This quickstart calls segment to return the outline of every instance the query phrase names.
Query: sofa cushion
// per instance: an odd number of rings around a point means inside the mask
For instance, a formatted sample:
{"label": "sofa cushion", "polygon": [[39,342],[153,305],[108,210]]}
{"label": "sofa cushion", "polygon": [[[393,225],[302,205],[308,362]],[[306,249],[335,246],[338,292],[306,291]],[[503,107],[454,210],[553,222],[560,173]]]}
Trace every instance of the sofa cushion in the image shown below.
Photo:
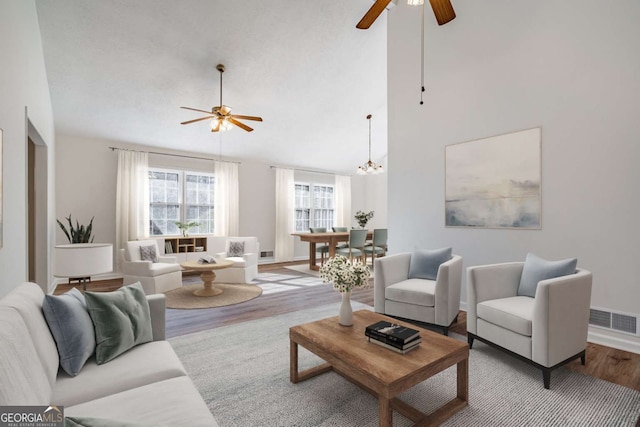
{"label": "sofa cushion", "polygon": [[436,280],[439,267],[441,264],[451,259],[452,253],[452,248],[445,248],[430,250],[424,250],[416,249],[411,256],[408,278],[419,278],[423,279]]}
{"label": "sofa cushion", "polygon": [[233,265],[229,268],[245,268],[246,266],[246,260],[242,257],[227,257],[226,260],[229,261],[233,262]]}
{"label": "sofa cushion", "polygon": [[528,336],[532,336],[532,323],[535,299],[530,297],[522,296],[511,297],[489,300],[477,304],[477,317],[483,319],[488,322],[522,335]]}
{"label": "sofa cushion", "polygon": [[568,259],[556,261],[549,261],[538,257],[532,253],[528,253],[524,265],[517,294],[523,296],[535,297],[538,282],[544,280],[563,276],[575,273],[577,264],[577,258]]}
{"label": "sofa cushion", "polygon": [[435,281],[422,279],[408,279],[389,286],[385,288],[385,299],[403,303],[431,307],[435,306]]}
{"label": "sofa cushion", "polygon": [[135,346],[152,340],[152,330],[149,307],[144,291],[140,283],[136,283],[121,288],[112,292],[86,292],[85,297],[88,309],[95,328],[96,340],[96,360],[98,364],[106,363]]}
{"label": "sofa cushion", "polygon": [[53,386],[59,367],[59,356],[55,341],[48,326],[42,311],[42,305],[44,297],[44,293],[38,284],[26,282],[19,285],[15,288],[0,301],[0,305],[9,306],[15,308],[23,319],[27,327],[51,386]]}
{"label": "sofa cushion", "polygon": [[0,405],[49,405],[51,396],[51,386],[45,370],[30,335],[30,331],[18,311],[12,307],[0,306],[0,362]]}
{"label": "sofa cushion", "polygon": [[163,263],[153,263],[149,268],[148,276],[155,277],[159,276],[173,272],[178,272],[182,270],[179,264]]}
{"label": "sofa cushion", "polygon": [[170,345],[167,341],[154,341],[134,348],[105,364],[98,365],[93,357],[88,360],[80,375],[72,377],[63,372],[59,373],[53,392],[52,403],[59,405],[70,406],[100,398],[155,382],[186,375],[187,374],[182,364]]}
{"label": "sofa cushion", "polygon": [[157,249],[156,245],[150,245],[146,246],[141,246],[139,247],[140,255],[140,259],[143,260],[150,261],[154,263],[158,263],[158,258]]}
{"label": "sofa cushion", "polygon": [[43,303],[43,312],[56,343],[60,360],[60,365],[69,375],[74,376],[78,374],[85,363],[95,350],[95,336],[93,323],[88,313],[84,296],[77,289],[73,288],[65,294],[59,296],[45,295]]}
{"label": "sofa cushion", "polygon": [[140,422],[161,426],[217,427],[218,425],[215,419],[189,377],[184,376],[150,384],[111,395],[77,405],[65,407],[65,416],[87,416],[134,422]]}
{"label": "sofa cushion", "polygon": [[88,417],[71,417],[65,416],[64,423],[64,427],[158,427],[153,425],[145,423],[129,422],[104,418]]}

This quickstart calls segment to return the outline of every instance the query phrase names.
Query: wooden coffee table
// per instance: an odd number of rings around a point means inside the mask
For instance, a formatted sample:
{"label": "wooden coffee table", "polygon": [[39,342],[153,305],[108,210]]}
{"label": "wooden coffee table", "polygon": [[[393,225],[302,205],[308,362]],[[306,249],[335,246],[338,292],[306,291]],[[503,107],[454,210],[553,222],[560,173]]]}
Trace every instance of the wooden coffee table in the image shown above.
{"label": "wooden coffee table", "polygon": [[[330,318],[290,328],[290,379],[292,383],[297,383],[332,370],[379,399],[379,426],[391,427],[393,410],[421,425],[439,425],[468,404],[468,365],[469,349],[467,343],[448,337],[366,310],[358,310],[353,315],[354,327],[346,327],[339,325],[337,317]],[[426,415],[395,397],[404,391],[457,363],[457,397],[430,414]],[[384,348],[368,341],[364,333],[367,326],[380,320],[384,320],[405,325],[420,331],[422,342],[417,349],[403,355]],[[298,344],[328,362],[301,372],[298,371]]]}
{"label": "wooden coffee table", "polygon": [[233,261],[221,260],[213,264],[201,264],[196,261],[186,261],[179,264],[186,270],[193,270],[201,272],[200,276],[203,281],[203,288],[195,290],[193,294],[197,296],[213,296],[221,294],[224,290],[214,287],[213,282],[216,276],[213,270],[227,268],[233,265]]}

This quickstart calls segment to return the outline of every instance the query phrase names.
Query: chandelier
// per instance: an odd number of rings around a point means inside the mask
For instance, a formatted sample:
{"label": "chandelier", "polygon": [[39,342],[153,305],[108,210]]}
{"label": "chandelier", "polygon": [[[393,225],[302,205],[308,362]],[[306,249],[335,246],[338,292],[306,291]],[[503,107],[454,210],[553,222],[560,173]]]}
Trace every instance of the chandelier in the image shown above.
{"label": "chandelier", "polygon": [[369,122],[369,156],[368,160],[364,165],[358,166],[357,173],[359,175],[375,174],[379,174],[384,172],[382,164],[378,165],[371,161],[371,121],[372,115],[370,114],[366,117]]}

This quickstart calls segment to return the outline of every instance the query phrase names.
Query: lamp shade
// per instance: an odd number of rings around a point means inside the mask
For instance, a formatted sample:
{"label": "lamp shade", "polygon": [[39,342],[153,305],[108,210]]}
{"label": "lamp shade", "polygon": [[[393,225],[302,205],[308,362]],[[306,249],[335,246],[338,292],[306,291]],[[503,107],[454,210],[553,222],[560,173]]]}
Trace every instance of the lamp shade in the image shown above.
{"label": "lamp shade", "polygon": [[55,246],[55,263],[54,276],[58,277],[79,278],[111,272],[113,269],[113,251],[112,244],[88,243],[60,245]]}

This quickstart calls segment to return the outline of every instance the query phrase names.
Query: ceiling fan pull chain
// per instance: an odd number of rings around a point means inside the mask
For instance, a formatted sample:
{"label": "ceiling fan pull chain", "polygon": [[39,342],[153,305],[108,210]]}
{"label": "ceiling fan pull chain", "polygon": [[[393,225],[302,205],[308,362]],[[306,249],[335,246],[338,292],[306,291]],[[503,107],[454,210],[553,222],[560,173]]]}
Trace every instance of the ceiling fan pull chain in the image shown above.
{"label": "ceiling fan pull chain", "polygon": [[425,30],[425,5],[423,2],[422,9],[421,32],[421,84],[420,105],[424,105],[423,99],[423,95],[425,91],[424,82],[425,71],[424,62],[425,50],[424,46],[425,34],[424,36]]}

